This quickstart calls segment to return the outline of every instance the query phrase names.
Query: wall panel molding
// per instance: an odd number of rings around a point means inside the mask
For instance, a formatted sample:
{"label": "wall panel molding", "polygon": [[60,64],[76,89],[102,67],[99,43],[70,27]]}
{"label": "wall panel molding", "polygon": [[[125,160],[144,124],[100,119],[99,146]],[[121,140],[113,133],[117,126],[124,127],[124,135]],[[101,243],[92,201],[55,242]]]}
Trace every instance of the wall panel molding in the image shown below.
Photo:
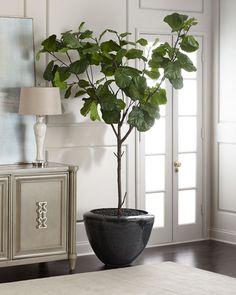
{"label": "wall panel molding", "polygon": [[159,0],[139,0],[139,8],[142,9],[158,10],[171,11],[193,12],[196,13],[203,13],[204,11],[204,0],[197,0],[199,1],[193,0],[177,0],[173,1]]}
{"label": "wall panel molding", "polygon": [[0,14],[1,16],[18,17],[25,17],[25,0],[11,0],[7,1],[3,0],[0,0]]}
{"label": "wall panel molding", "polygon": [[219,160],[218,173],[219,182],[218,185],[218,212],[226,212],[236,214],[236,200],[235,196],[236,186],[235,178],[236,172],[236,144],[229,143],[225,144],[226,143],[220,143],[218,147]]}
{"label": "wall panel molding", "polygon": [[236,231],[231,231],[218,228],[210,228],[209,232],[210,234],[210,238],[211,240],[215,240],[224,242],[232,244],[236,244]]}

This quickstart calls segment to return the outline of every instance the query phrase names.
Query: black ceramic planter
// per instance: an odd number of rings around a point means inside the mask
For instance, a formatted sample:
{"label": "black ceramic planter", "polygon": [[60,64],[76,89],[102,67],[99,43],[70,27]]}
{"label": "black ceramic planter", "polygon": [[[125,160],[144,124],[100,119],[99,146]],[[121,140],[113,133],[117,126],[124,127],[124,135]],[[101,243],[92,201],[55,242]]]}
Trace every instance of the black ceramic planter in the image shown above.
{"label": "black ceramic planter", "polygon": [[145,211],[133,209],[122,209],[124,214],[120,216],[112,216],[111,211],[115,212],[116,209],[106,208],[108,209],[96,209],[84,214],[84,221],[87,234],[90,244],[98,258],[106,265],[121,266],[128,265],[136,259],[138,255],[142,252],[148,242],[154,221],[154,216],[149,214]]}

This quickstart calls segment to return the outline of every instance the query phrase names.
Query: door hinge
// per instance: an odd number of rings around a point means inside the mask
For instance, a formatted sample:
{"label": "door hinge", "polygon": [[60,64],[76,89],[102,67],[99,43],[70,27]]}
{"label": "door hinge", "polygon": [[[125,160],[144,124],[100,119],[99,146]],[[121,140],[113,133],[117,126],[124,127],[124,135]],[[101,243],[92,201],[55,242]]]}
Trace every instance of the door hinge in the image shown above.
{"label": "door hinge", "polygon": [[203,141],[205,138],[205,128],[202,127],[201,130],[201,137]]}

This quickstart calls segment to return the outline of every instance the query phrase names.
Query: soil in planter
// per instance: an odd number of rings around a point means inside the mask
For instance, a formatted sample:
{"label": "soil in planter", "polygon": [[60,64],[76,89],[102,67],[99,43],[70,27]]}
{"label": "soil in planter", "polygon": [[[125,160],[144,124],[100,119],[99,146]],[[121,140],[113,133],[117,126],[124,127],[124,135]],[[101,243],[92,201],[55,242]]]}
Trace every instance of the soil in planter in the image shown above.
{"label": "soil in planter", "polygon": [[[101,209],[95,209],[90,211],[93,212],[93,213],[105,216],[118,216],[118,209],[116,208],[103,208]],[[147,213],[146,211],[133,209],[123,208],[121,210],[121,215],[119,216],[133,216],[146,215]]]}

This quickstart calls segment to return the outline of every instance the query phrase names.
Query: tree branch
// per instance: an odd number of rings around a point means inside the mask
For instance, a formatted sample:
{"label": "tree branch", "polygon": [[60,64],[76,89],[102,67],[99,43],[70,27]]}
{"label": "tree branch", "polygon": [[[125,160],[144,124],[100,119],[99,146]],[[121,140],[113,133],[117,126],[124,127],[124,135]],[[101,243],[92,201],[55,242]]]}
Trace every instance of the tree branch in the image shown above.
{"label": "tree branch", "polygon": [[135,126],[131,126],[130,124],[129,129],[122,139],[121,138],[121,143],[123,143],[127,138],[132,131],[134,127]]}
{"label": "tree branch", "polygon": [[121,208],[123,206],[127,196],[127,192],[126,192],[123,198],[121,205]]}
{"label": "tree branch", "polygon": [[113,131],[115,134],[117,138],[118,134],[116,130],[115,129],[114,125],[112,123],[111,126],[113,130]]}
{"label": "tree branch", "polygon": [[48,52],[49,54],[53,56],[56,60],[60,62],[67,67],[68,67],[68,65],[54,54],[52,52]]}

